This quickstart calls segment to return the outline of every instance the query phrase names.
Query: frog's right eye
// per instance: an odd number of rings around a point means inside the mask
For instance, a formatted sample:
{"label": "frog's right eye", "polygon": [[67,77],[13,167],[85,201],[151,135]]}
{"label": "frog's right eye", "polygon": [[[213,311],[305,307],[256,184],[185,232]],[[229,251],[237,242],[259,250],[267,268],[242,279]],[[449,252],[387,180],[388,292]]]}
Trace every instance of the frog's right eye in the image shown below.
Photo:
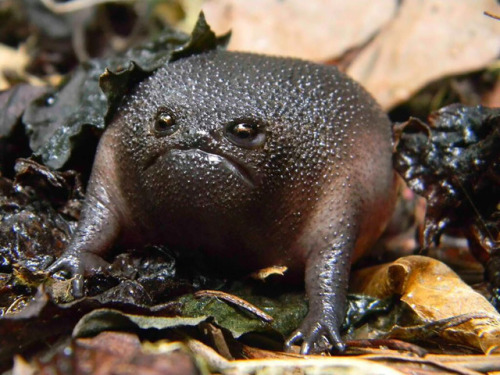
{"label": "frog's right eye", "polygon": [[156,136],[166,136],[171,135],[177,131],[178,127],[175,117],[172,111],[165,109],[161,109],[157,114],[153,124],[153,130]]}
{"label": "frog's right eye", "polygon": [[264,127],[260,124],[252,120],[237,120],[230,123],[225,129],[225,135],[228,140],[232,143],[240,147],[252,149],[262,146],[265,142],[266,136]]}

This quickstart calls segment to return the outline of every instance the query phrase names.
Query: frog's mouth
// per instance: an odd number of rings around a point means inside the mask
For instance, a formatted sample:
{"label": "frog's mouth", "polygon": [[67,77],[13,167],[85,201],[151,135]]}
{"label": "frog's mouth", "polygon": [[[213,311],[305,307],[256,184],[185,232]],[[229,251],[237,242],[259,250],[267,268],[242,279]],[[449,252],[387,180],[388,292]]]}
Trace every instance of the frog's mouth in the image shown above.
{"label": "frog's mouth", "polygon": [[146,165],[145,170],[152,166],[158,159],[167,156],[172,156],[194,158],[205,161],[209,165],[219,165],[221,166],[230,172],[246,185],[249,187],[254,188],[260,183],[261,179],[256,172],[239,160],[230,156],[212,153],[195,148],[185,149],[173,148],[175,149],[169,149],[168,152],[157,155],[150,160]]}

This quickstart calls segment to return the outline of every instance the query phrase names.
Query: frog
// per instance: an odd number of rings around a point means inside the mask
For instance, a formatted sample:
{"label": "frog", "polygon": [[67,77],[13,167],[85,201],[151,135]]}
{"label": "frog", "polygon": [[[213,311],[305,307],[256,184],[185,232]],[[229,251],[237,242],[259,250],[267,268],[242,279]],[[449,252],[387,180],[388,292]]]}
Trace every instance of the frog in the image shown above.
{"label": "frog", "polygon": [[302,323],[284,342],[288,350],[297,344],[304,355],[330,349],[342,351],[346,348],[339,331],[344,318],[351,265],[374,244],[390,219],[395,200],[397,180],[392,165],[392,136],[390,120],[375,100],[364,88],[335,67],[297,59],[223,50],[214,50],[179,59],[164,65],[134,87],[122,102],[99,142],[78,226],[65,252],[49,269],[52,274],[62,273],[73,280],[73,295],[83,296],[83,278],[105,269],[110,250],[120,246],[137,247],[158,243],[185,252],[200,251],[224,269],[244,274],[271,266],[286,267],[285,280],[291,283],[304,283],[309,309]]}

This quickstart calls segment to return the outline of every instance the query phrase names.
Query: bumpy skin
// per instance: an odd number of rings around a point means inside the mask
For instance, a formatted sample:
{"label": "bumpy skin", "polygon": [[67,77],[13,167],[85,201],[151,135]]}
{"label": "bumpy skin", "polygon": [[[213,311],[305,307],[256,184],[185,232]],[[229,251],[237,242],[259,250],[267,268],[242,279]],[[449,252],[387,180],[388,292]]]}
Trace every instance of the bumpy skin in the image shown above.
{"label": "bumpy skin", "polygon": [[[290,279],[304,278],[309,302],[309,313],[299,329],[292,334],[286,346],[302,341],[302,353],[317,352],[331,344],[343,350],[339,329],[345,313],[345,299],[351,262],[379,236],[391,212],[394,195],[394,177],[391,161],[391,133],[389,120],[370,96],[357,84],[334,68],[297,60],[223,51],[214,51],[170,63],[137,86],[118,112],[100,142],[78,230],[64,256],[52,266],[51,272],[65,271],[76,277],[91,273],[104,264],[101,258],[112,245],[123,244],[139,246],[148,243],[161,243],[187,251],[201,249],[229,269],[249,271],[273,265],[287,266]],[[239,123],[250,124],[256,132],[246,139],[231,135],[231,126]],[[163,133],[160,119],[166,114],[176,122]],[[81,282],[76,282],[74,292],[81,295]]]}

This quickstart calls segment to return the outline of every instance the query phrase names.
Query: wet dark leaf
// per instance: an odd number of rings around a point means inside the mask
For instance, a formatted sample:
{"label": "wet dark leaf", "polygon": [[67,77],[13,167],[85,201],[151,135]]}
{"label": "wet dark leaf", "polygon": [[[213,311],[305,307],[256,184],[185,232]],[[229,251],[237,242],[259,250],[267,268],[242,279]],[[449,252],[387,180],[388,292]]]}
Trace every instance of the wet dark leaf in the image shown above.
{"label": "wet dark leaf", "polygon": [[30,146],[36,156],[41,158],[44,164],[55,169],[61,168],[70,157],[77,137],[83,136],[85,127],[94,129],[94,137],[101,133],[105,126],[104,118],[107,108],[107,99],[98,86],[98,79],[106,66],[106,62],[94,60],[81,65],[71,75],[61,87],[32,102],[25,112],[22,119],[30,140]]}
{"label": "wet dark leaf", "polygon": [[[60,172],[54,171],[32,160],[26,159],[18,159],[14,169],[16,173],[13,187],[17,190],[21,190],[26,187],[30,187],[36,190],[37,198],[41,200],[49,201],[53,207],[77,220],[79,217],[79,206],[84,198],[83,186],[80,180],[80,175],[76,172],[71,170]],[[78,212],[73,211],[78,208]]]}
{"label": "wet dark leaf", "polygon": [[61,254],[67,245],[79,214],[83,195],[78,175],[74,171],[55,172],[30,160],[18,159],[17,173],[15,182],[0,176],[0,315],[22,310],[32,298],[38,287],[48,277],[43,271],[55,258]]}
{"label": "wet dark leaf", "polygon": [[[141,254],[133,251],[120,254],[114,260],[110,267],[109,273],[103,274],[98,274],[86,279],[85,283],[88,295],[93,296],[103,303],[115,302],[125,304],[129,303],[141,306],[145,305],[152,306],[167,302],[176,297],[190,292],[194,289],[190,278],[183,277],[182,272],[183,266],[179,266],[176,259],[166,250],[155,247],[149,247]],[[196,274],[196,270],[192,270],[192,275]],[[180,269],[182,275],[178,274]]]}
{"label": "wet dark leaf", "polygon": [[414,191],[427,199],[428,206],[425,227],[425,239],[427,247],[431,242],[439,242],[440,234],[457,232],[467,236],[475,256],[485,263],[492,253],[499,250],[497,243],[500,232],[500,213],[498,208],[500,203],[500,109],[492,109],[479,106],[470,108],[459,104],[446,107],[434,113],[426,124],[415,118],[395,127],[398,139],[395,156],[395,167]]}
{"label": "wet dark leaf", "polygon": [[6,91],[0,92],[0,139],[9,136],[20,119],[27,106],[30,102],[46,93],[47,87],[28,85],[30,84],[19,84]]}
{"label": "wet dark leaf", "polygon": [[343,330],[353,329],[358,326],[371,317],[381,314],[388,313],[393,307],[394,301],[391,299],[381,299],[372,297],[368,295],[348,294],[348,307],[346,317],[343,326]]}
{"label": "wet dark leaf", "polygon": [[133,85],[146,77],[148,73],[137,66],[135,62],[129,61],[127,68],[118,68],[115,73],[107,67],[99,79],[99,86],[105,94],[107,98],[107,101],[110,105],[105,116],[109,121],[112,117],[115,110],[122,98]]}
{"label": "wet dark leaf", "polygon": [[26,157],[30,155],[27,138],[22,128],[20,120],[23,113],[30,102],[46,93],[47,87],[34,86],[27,84],[20,84],[6,91],[0,92],[0,174],[11,176],[15,159],[19,157]]}
{"label": "wet dark leaf", "polygon": [[[37,179],[45,190],[47,187],[45,177],[33,171],[26,171],[24,176],[31,179],[32,186],[25,185],[20,181],[15,188],[10,180],[0,177],[0,255],[4,260],[4,264],[11,264],[17,263],[33,270],[42,270],[52,262],[55,256],[59,256],[67,245],[75,220],[71,221],[61,215],[67,207],[67,201],[60,202],[59,207],[60,211],[53,207],[49,200],[42,200],[37,197]],[[64,191],[65,187],[61,187],[59,191],[50,192],[51,199],[58,200],[63,196],[68,197],[72,194],[68,191]],[[75,211],[79,211],[79,201],[77,197],[72,203]],[[63,175],[58,177],[64,181]]]}

